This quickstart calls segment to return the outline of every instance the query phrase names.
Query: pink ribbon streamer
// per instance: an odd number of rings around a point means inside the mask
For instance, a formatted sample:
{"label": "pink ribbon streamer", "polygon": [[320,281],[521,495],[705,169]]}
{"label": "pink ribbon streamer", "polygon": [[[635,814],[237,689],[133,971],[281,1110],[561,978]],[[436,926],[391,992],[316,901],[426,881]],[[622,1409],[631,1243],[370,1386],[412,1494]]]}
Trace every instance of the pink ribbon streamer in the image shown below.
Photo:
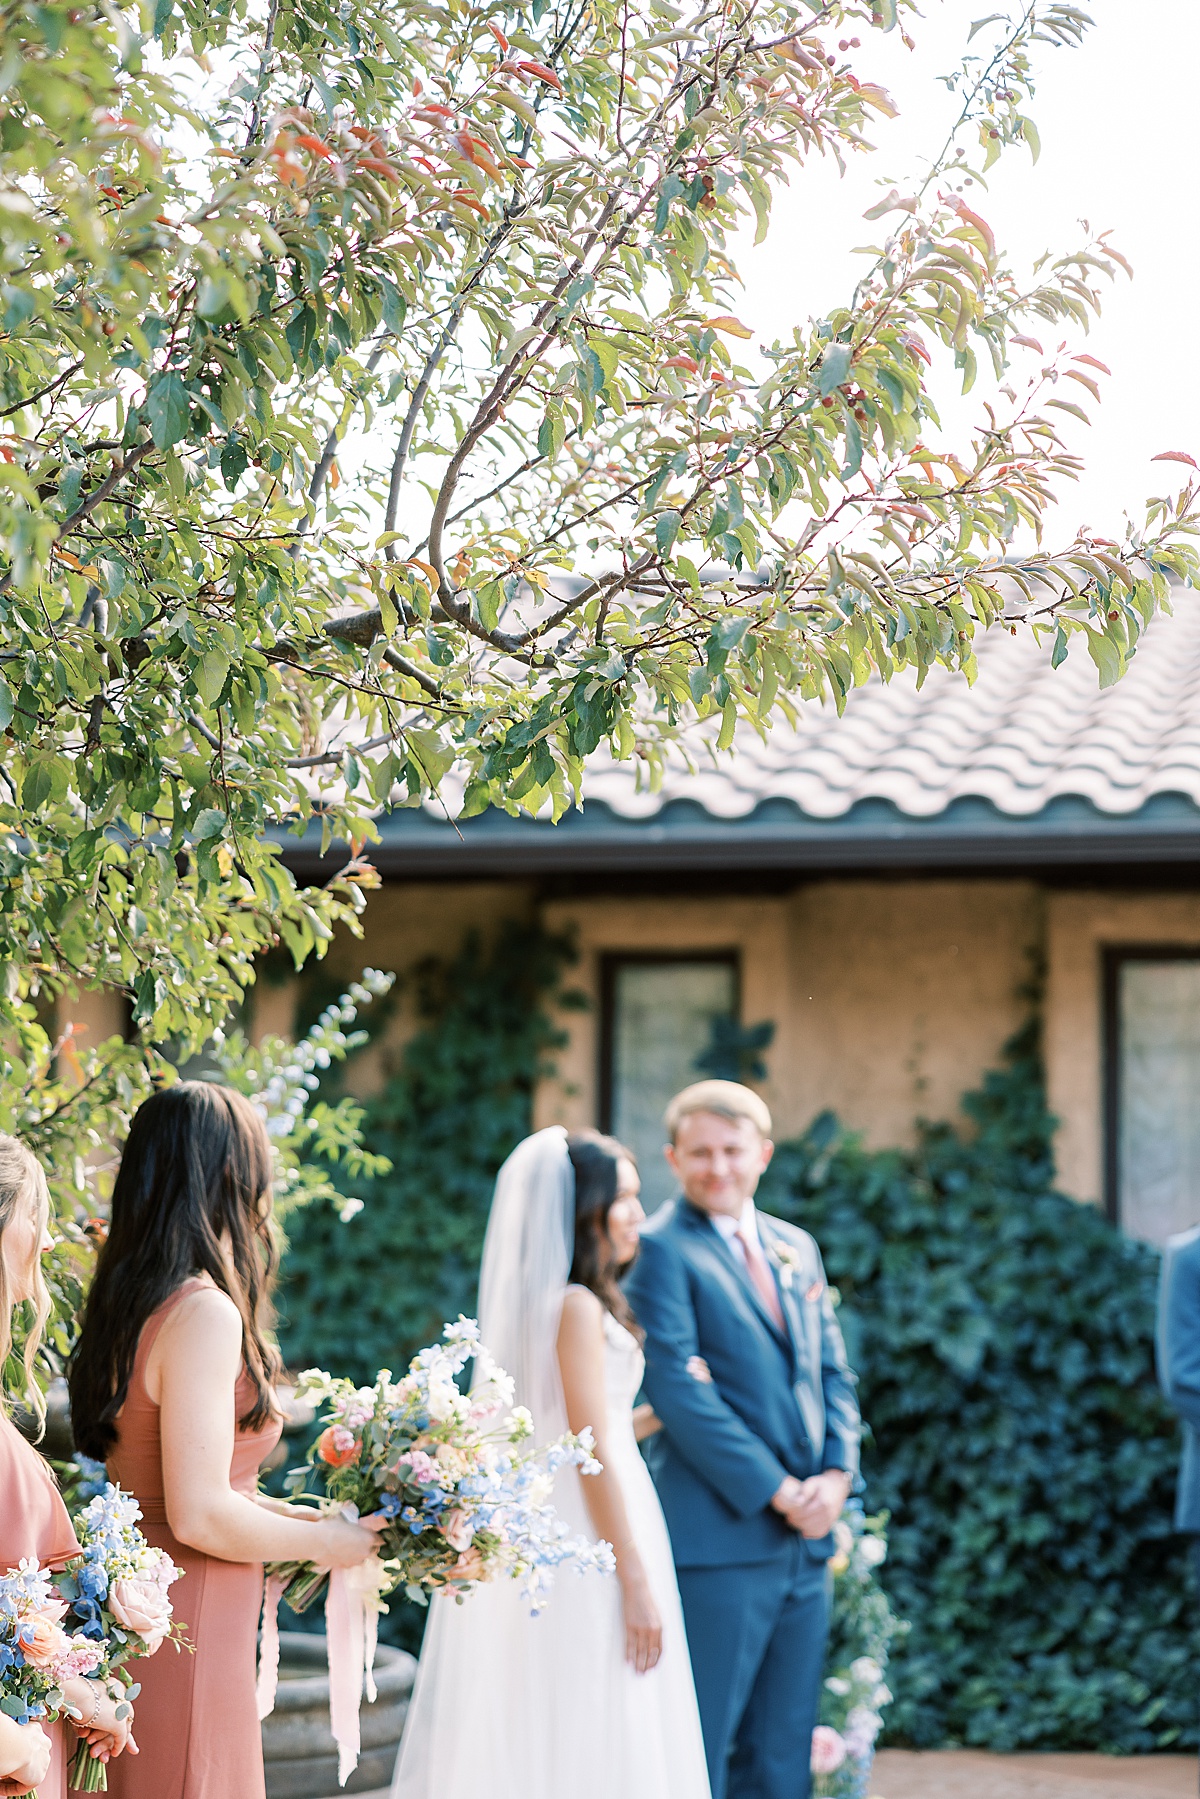
{"label": "pink ribbon streamer", "polygon": [[283,1591],[283,1582],[278,1576],[272,1575],[265,1580],[259,1667],[256,1690],[257,1714],[260,1722],[274,1710],[277,1689],[280,1652],[278,1625],[278,1607]]}
{"label": "pink ribbon streamer", "polygon": [[[376,1555],[353,1569],[331,1571],[326,1595],[325,1610],[330,1696],[330,1727],[338,1749],[339,1786],[343,1786],[358,1764],[361,1744],[360,1709],[364,1693],[372,1704],[378,1696],[373,1670],[376,1653],[380,1594],[387,1578]],[[265,1581],[260,1658],[256,1694],[259,1721],[272,1713],[277,1692],[280,1651],[277,1612],[284,1582],[271,1575]]]}

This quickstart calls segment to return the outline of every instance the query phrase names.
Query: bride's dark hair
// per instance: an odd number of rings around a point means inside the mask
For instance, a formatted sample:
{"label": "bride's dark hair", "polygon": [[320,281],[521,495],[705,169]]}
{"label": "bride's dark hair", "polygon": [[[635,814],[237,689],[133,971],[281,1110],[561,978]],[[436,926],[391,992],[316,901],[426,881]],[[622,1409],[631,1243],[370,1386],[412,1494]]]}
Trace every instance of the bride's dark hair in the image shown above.
{"label": "bride's dark hair", "polygon": [[619,1280],[633,1263],[617,1264],[607,1238],[607,1217],[617,1197],[619,1182],[619,1161],[623,1159],[636,1166],[634,1154],[616,1139],[591,1130],[568,1134],[567,1145],[575,1182],[575,1234],[569,1281],[592,1290],[615,1319],[640,1339],[642,1334]]}
{"label": "bride's dark hair", "polygon": [[255,1430],[278,1414],[272,1390],[280,1359],[270,1339],[270,1293],[278,1259],[268,1216],[273,1156],[264,1123],[249,1101],[233,1090],[203,1080],[179,1082],[150,1096],[133,1118],[113,1190],[110,1229],[98,1260],[68,1378],[76,1444],[86,1454],[103,1461],[116,1439],[116,1421],[126,1397],[142,1328],[151,1315],[190,1277],[204,1273],[235,1302],[242,1319],[244,1365],[254,1395],[240,1425]]}

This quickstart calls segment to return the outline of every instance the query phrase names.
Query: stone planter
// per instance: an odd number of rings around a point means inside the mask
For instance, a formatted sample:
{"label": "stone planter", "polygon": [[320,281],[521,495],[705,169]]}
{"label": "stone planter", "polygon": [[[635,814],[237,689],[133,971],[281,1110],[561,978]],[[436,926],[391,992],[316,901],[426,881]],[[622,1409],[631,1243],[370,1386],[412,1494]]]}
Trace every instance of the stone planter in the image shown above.
{"label": "stone planter", "polygon": [[337,1750],[329,1726],[329,1691],[325,1636],[281,1632],[279,1682],[275,1709],[262,1725],[267,1799],[335,1799],[340,1791],[351,1795],[389,1787],[416,1671],[416,1659],[401,1650],[379,1645],[374,1670],[379,1699],[373,1704],[364,1703],[360,1714],[362,1747],[358,1767],[343,1790],[337,1787]]}

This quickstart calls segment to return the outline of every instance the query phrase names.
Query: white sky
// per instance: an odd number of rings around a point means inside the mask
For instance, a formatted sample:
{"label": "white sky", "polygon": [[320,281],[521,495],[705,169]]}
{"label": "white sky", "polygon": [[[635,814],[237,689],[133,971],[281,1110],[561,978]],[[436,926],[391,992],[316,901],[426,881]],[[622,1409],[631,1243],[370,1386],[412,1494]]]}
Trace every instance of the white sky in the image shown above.
{"label": "white sky", "polygon": [[[1146,495],[1176,490],[1187,470],[1149,460],[1159,450],[1181,450],[1200,458],[1200,360],[1193,335],[1200,287],[1200,211],[1195,180],[1200,163],[1200,113],[1195,84],[1200,64],[1200,6],[1190,0],[1097,0],[1090,9],[1096,23],[1078,50],[1036,46],[1039,84],[1030,112],[1040,131],[1043,152],[1035,167],[1024,146],[1007,151],[988,176],[988,189],[967,189],[964,197],[988,220],[1020,280],[1043,250],[1068,251],[1082,241],[1081,218],[1096,231],[1112,227],[1114,243],[1133,264],[1135,280],[1120,274],[1087,341],[1078,343],[1114,371],[1090,430],[1059,413],[1069,447],[1088,460],[1083,481],[1069,486],[1047,538],[1061,540],[1083,523],[1116,537],[1126,508],[1139,519]],[[747,288],[737,310],[761,341],[788,332],[793,321],[846,302],[866,260],[851,254],[853,246],[881,241],[887,222],[865,222],[861,215],[894,181],[901,192],[942,144],[961,103],[936,79],[959,63],[971,21],[996,9],[1004,0],[926,0],[926,18],[907,25],[917,51],[907,52],[897,31],[886,36],[863,28],[853,65],[860,78],[882,81],[901,109],[896,121],[880,120],[871,135],[879,154],[855,158],[843,180],[831,160],[813,159],[776,204],[770,236],[757,250],[747,240],[736,255]],[[965,405],[967,426],[980,416],[977,399],[989,391],[981,360],[981,378]],[[997,27],[985,27],[971,48],[990,47]],[[1056,341],[1039,322],[1030,329],[1048,348]]]}

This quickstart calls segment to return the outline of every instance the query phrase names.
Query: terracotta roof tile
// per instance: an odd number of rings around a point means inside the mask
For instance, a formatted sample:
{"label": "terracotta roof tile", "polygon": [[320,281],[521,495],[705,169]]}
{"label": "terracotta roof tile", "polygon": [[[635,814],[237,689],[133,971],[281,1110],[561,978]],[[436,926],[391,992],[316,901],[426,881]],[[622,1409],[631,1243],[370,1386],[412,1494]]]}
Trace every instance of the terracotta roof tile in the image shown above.
{"label": "terracotta roof tile", "polygon": [[931,671],[920,694],[912,677],[899,677],[887,686],[876,679],[852,694],[841,720],[831,703],[805,705],[795,730],[780,721],[764,744],[751,730],[740,727],[732,753],[712,751],[712,732],[698,727],[687,739],[696,772],[675,752],[659,793],[638,792],[635,770],[599,757],[589,769],[584,792],[627,819],[651,819],[671,800],[691,800],[715,818],[740,819],[769,798],[789,798],[811,819],[839,818],[862,799],[890,800],[907,817],[933,818],[958,798],[981,797],[1013,817],[1036,813],[1057,797],[1080,795],[1111,816],[1132,813],[1159,792],[1184,793],[1200,805],[1200,603],[1190,590],[1176,594],[1174,617],[1157,617],[1143,637],[1124,679],[1108,691],[1099,690],[1096,670],[1080,639],[1058,671],[1050,668],[1049,647],[994,631],[980,640],[976,686],[940,667]]}

